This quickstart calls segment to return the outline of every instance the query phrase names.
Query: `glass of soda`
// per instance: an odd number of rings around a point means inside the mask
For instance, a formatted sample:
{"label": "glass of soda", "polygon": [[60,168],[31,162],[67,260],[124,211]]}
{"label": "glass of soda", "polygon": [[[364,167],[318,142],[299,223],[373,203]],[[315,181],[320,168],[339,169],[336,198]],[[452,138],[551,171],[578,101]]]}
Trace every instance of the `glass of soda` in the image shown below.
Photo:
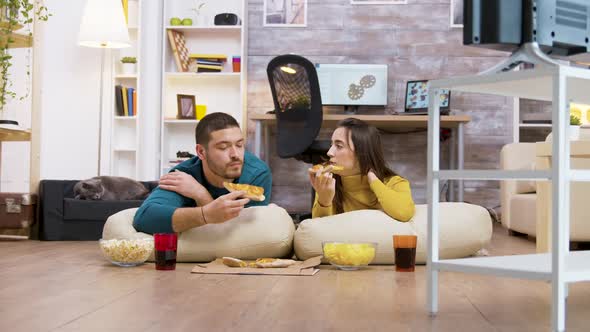
{"label": "glass of soda", "polygon": [[177,249],[177,233],[155,233],[154,236],[155,258],[155,266],[157,270],[175,270],[176,265]]}
{"label": "glass of soda", "polygon": [[415,263],[417,240],[417,235],[393,235],[393,243],[395,255],[395,261],[396,271],[403,272],[413,272],[415,269]]}

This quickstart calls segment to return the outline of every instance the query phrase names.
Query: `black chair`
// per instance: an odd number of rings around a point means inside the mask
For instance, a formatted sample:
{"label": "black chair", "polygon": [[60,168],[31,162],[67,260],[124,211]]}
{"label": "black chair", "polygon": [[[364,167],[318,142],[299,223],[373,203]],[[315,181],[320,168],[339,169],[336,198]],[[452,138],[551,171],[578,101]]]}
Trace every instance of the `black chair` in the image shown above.
{"label": "black chair", "polygon": [[[331,144],[329,140],[315,140],[321,128],[323,117],[321,96],[317,74],[314,64],[305,58],[297,55],[288,54],[278,56],[269,62],[267,69],[267,73],[272,93],[277,122],[276,149],[280,158],[293,158],[311,164],[316,164],[324,161]],[[312,187],[312,206],[315,193]]]}

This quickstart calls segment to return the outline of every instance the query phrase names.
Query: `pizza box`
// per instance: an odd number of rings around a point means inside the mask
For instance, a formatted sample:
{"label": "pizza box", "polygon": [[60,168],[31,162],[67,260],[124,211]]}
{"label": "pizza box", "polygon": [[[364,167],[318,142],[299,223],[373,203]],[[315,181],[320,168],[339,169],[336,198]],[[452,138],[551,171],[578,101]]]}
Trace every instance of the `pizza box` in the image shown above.
{"label": "pizza box", "polygon": [[229,267],[223,264],[221,257],[212,262],[203,264],[198,264],[192,269],[191,273],[210,274],[229,274],[252,275],[277,275],[300,276],[313,276],[320,270],[317,268],[321,263],[322,256],[315,256],[317,257],[310,258],[304,261],[299,261],[295,264],[285,268],[255,268],[245,267],[241,268],[235,267]]}

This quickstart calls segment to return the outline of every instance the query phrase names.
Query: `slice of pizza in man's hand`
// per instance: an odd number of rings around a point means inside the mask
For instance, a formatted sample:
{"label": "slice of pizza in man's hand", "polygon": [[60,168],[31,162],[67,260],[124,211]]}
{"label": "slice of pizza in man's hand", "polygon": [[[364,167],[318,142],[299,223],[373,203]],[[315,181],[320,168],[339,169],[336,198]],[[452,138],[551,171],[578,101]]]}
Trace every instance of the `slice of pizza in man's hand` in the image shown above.
{"label": "slice of pizza in man's hand", "polygon": [[224,182],[223,184],[226,189],[231,192],[242,191],[246,192],[245,197],[253,201],[264,201],[265,199],[264,192],[264,188],[252,185],[236,183]]}

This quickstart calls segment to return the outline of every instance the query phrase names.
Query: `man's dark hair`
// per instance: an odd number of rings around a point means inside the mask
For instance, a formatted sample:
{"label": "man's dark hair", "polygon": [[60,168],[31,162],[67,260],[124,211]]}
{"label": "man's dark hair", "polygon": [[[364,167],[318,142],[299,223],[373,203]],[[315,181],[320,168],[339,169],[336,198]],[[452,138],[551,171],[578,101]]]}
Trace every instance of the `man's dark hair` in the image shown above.
{"label": "man's dark hair", "polygon": [[232,116],[225,113],[221,113],[212,113],[207,115],[200,120],[196,127],[195,134],[196,143],[207,147],[210,139],[210,134],[215,131],[235,127],[239,127],[238,122]]}

